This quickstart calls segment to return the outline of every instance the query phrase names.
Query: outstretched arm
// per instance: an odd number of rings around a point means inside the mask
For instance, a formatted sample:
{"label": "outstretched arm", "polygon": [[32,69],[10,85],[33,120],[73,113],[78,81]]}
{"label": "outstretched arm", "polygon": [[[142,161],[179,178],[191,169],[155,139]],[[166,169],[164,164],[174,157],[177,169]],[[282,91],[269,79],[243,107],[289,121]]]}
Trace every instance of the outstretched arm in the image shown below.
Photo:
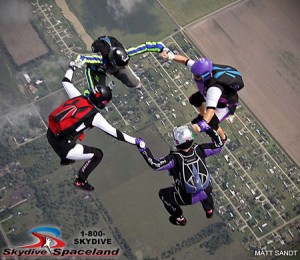
{"label": "outstretched arm", "polygon": [[136,138],[130,136],[122,132],[110,125],[100,113],[97,113],[94,118],[92,124],[94,126],[100,129],[116,139],[132,144],[136,145]]}
{"label": "outstretched arm", "polygon": [[162,52],[165,47],[165,45],[161,42],[146,42],[146,43],[139,45],[139,46],[126,49],[126,51],[130,57],[140,54],[144,53],[145,52]]}
{"label": "outstretched arm", "polygon": [[103,63],[103,59],[102,55],[98,55],[96,54],[88,55],[81,54],[77,55],[77,56],[75,60],[77,62],[81,62],[83,64],[89,64],[102,65]]}
{"label": "outstretched arm", "polygon": [[147,148],[141,149],[139,149],[144,159],[149,166],[153,169],[159,171],[166,170],[170,169],[174,167],[174,161],[171,155],[168,155],[164,157],[157,159],[152,155],[152,153],[149,148],[145,147]]}
{"label": "outstretched arm", "polygon": [[184,64],[188,66],[188,64],[187,64],[190,59],[181,55],[176,55],[172,52],[167,49],[168,50],[163,50],[163,52],[159,55],[165,59],[173,60],[180,63]]}
{"label": "outstretched arm", "polygon": [[223,146],[221,147],[217,147],[215,143],[213,141],[212,143],[208,143],[202,144],[199,146],[202,150],[205,156],[206,157],[214,155],[222,151],[223,150]]}
{"label": "outstretched arm", "polygon": [[199,145],[200,148],[203,152],[205,156],[205,157],[214,155],[214,154],[218,153],[223,149],[224,145],[224,144],[221,138],[218,133],[214,129],[210,128],[207,131],[206,129],[206,134],[207,134],[211,137],[212,141],[211,143],[207,143]]}
{"label": "outstretched arm", "polygon": [[77,89],[76,88],[71,81],[72,79],[73,73],[75,69],[74,67],[70,66],[67,70],[62,81],[62,84],[69,97],[69,98],[73,98],[81,95],[80,91]]}
{"label": "outstretched arm", "polygon": [[189,59],[188,58],[181,55],[174,55],[174,56],[173,60],[180,63],[187,65],[187,63]]}
{"label": "outstretched arm", "polygon": [[158,159],[154,158],[153,154],[152,153],[149,148],[147,148],[145,143],[143,139],[139,138],[136,139],[136,144],[139,151],[140,152],[147,163],[152,169],[160,171],[161,170],[166,170],[170,169],[174,167],[174,160],[170,154],[164,157]]}

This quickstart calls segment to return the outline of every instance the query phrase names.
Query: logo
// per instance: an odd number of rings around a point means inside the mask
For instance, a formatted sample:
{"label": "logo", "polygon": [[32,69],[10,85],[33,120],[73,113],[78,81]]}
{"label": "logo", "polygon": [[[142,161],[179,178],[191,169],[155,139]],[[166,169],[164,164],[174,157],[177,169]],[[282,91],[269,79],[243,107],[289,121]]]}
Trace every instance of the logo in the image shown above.
{"label": "logo", "polygon": [[123,62],[127,62],[129,60],[129,56],[125,56],[123,55],[122,54],[121,59]]}
{"label": "logo", "polygon": [[35,236],[35,242],[27,245],[19,246],[19,249],[5,249],[2,255],[9,256],[43,256],[48,254],[52,256],[52,249],[61,248],[65,247],[65,242],[59,239],[61,232],[58,228],[47,226],[43,226],[41,227],[37,227],[29,231],[34,238]]}
{"label": "logo", "polygon": [[65,108],[55,116],[55,118],[57,121],[61,121],[65,119],[64,118],[68,117],[72,117],[73,116],[77,113],[78,109],[75,104],[65,104],[64,106]]}
{"label": "logo", "polygon": [[116,248],[112,247],[112,242],[111,238],[107,238],[103,232],[95,230],[86,231],[82,230],[80,233],[81,236],[74,239],[74,245],[91,245],[93,248],[84,248],[86,247],[78,248],[66,248],[66,243],[60,238],[61,232],[59,228],[48,226],[32,228],[29,232],[34,238],[34,243],[23,245],[18,247],[10,248],[4,248],[0,257],[23,257],[23,259],[29,259],[29,256],[38,257],[44,256],[59,257],[75,257],[79,256],[82,257],[86,256],[107,257],[118,256],[120,252],[120,248]]}
{"label": "logo", "polygon": [[[31,230],[30,231],[32,235],[38,239],[36,243],[28,245],[20,246],[20,248],[43,248],[51,255],[52,255],[51,248],[60,248],[65,246],[65,243],[61,240],[57,238],[61,235],[61,233],[59,229],[52,227],[38,227]],[[49,234],[53,234],[55,237],[48,235],[43,234],[45,233]]]}

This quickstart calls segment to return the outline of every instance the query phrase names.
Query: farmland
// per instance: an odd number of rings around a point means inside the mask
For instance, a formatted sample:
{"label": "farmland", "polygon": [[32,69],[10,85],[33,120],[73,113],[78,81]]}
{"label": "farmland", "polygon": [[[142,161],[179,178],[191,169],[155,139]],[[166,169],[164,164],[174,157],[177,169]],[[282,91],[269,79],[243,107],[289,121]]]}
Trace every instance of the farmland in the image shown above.
{"label": "farmland", "polygon": [[[16,82],[21,82],[25,90],[24,94],[17,92],[17,96],[27,96],[28,101],[19,104],[20,111],[4,112],[0,127],[3,137],[0,143],[1,175],[0,200],[1,210],[1,224],[12,245],[28,243],[30,238],[26,233],[31,227],[46,224],[59,226],[62,231],[62,236],[69,246],[74,247],[73,240],[82,231],[101,228],[122,252],[121,259],[197,259],[200,255],[208,259],[251,259],[254,249],[291,248],[298,242],[299,214],[299,169],[266,127],[248,107],[241,91],[242,101],[234,117],[222,125],[230,138],[222,154],[207,159],[209,168],[213,175],[214,196],[216,213],[213,219],[207,221],[201,206],[185,207],[184,212],[189,224],[183,229],[169,225],[168,217],[157,195],[159,189],[172,183],[166,172],[155,172],[149,169],[134,146],[119,142],[94,128],[87,134],[84,143],[102,148],[104,155],[103,161],[90,176],[90,181],[97,189],[89,195],[73,189],[72,182],[82,161],[70,166],[59,167],[59,159],[48,145],[45,136],[48,113],[66,98],[66,94],[59,86],[68,61],[83,50],[84,43],[74,30],[78,27],[69,23],[67,12],[61,12],[54,1],[42,0],[32,4],[32,10],[37,14],[36,21],[53,54],[38,60],[34,64],[49,64],[49,66],[34,66],[28,63],[24,68],[33,79],[40,79],[43,75],[43,85],[37,85],[38,93],[31,92],[24,78],[16,78]],[[189,71],[182,65],[161,59],[157,53],[147,53],[133,58],[130,65],[142,80],[143,87],[141,91],[126,88],[117,81],[112,102],[101,114],[114,126],[130,135],[143,137],[157,157],[167,154],[172,144],[170,133],[173,126],[189,122],[197,113],[188,103],[187,97],[196,90]],[[156,37],[162,39],[169,48],[193,58],[209,54],[210,44],[197,43],[189,34],[189,29],[176,31],[172,29],[159,29],[165,33]],[[82,91],[86,86],[82,70],[75,70],[74,83]],[[2,73],[9,75],[8,67],[14,72],[15,67],[11,66],[9,56],[4,53],[7,63]],[[126,43],[140,41],[141,35],[127,34]],[[209,140],[204,134],[198,134],[195,139],[201,143]],[[288,55],[283,55],[289,65],[296,61]],[[92,34],[85,25],[86,31],[93,36],[103,27],[102,23]],[[243,70],[246,65],[240,61],[237,66]],[[150,27],[148,37],[152,38]]]}

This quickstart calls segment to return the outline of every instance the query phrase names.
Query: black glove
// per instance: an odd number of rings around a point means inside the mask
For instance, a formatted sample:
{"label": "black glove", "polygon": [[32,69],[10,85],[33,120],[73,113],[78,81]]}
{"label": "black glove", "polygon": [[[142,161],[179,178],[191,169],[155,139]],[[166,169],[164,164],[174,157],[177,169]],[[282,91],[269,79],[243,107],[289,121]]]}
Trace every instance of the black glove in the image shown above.
{"label": "black glove", "polygon": [[212,141],[216,146],[217,147],[222,147],[224,144],[219,134],[212,128],[211,128],[207,130],[206,133],[207,134],[211,137]]}
{"label": "black glove", "polygon": [[[215,130],[217,130],[219,127],[219,121],[218,117],[214,114],[214,115],[211,120],[211,121],[207,124]],[[198,116],[191,121],[191,124],[196,124],[202,120],[203,118],[203,116],[199,114],[198,115]]]}
{"label": "black glove", "polygon": [[191,121],[191,124],[196,124],[203,119],[203,116],[199,114],[198,115],[198,116]]}

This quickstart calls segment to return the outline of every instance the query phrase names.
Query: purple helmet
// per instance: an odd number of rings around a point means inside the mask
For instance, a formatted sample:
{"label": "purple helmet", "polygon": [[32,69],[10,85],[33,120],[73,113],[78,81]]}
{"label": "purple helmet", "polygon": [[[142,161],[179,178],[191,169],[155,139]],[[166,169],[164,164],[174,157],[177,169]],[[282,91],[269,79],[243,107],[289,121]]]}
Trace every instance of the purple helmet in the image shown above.
{"label": "purple helmet", "polygon": [[204,81],[208,80],[211,76],[211,75],[213,64],[211,60],[207,58],[200,58],[192,65],[191,70],[191,71],[194,75],[202,78],[202,81]]}

